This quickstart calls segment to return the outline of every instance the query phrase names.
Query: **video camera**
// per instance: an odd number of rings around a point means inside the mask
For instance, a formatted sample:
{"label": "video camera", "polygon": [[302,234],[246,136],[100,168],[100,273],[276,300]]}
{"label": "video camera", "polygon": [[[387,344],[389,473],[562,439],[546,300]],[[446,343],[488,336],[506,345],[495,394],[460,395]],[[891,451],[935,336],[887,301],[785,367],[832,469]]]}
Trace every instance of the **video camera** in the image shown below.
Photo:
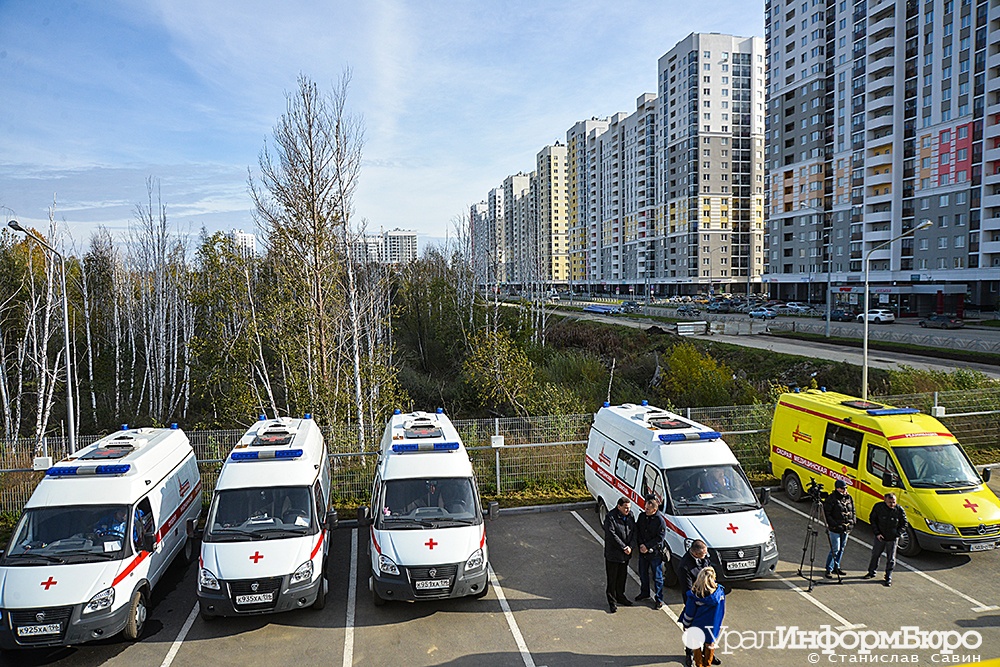
{"label": "video camera", "polygon": [[810,478],[810,481],[806,488],[806,495],[811,498],[815,502],[820,502],[826,499],[828,493],[823,490],[823,483],[818,483],[814,478]]}

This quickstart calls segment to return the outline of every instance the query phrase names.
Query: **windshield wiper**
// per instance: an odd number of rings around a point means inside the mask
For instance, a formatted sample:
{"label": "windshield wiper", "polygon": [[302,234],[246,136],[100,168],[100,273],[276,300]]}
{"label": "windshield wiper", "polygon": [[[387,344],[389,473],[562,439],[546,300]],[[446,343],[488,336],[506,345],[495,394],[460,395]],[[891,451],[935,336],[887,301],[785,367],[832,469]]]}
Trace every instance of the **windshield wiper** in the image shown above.
{"label": "windshield wiper", "polygon": [[474,525],[477,521],[474,519],[448,518],[434,521],[435,524],[440,527],[443,524]]}
{"label": "windshield wiper", "polygon": [[45,554],[26,552],[16,553],[7,554],[5,558],[23,558],[38,559],[47,562],[60,564],[66,562],[61,558]]}
{"label": "windshield wiper", "polygon": [[297,530],[278,528],[273,529],[269,529],[265,531],[261,531],[264,539],[270,539],[278,537],[299,536],[307,534],[309,528],[301,528]]}
{"label": "windshield wiper", "polygon": [[967,480],[951,480],[953,481],[942,482],[941,485],[949,487],[977,486],[978,486],[979,482]]}
{"label": "windshield wiper", "polygon": [[717,505],[732,506],[742,507],[746,507],[754,509],[758,509],[759,507],[758,503],[754,503],[739,501],[723,501],[715,504]]}
{"label": "windshield wiper", "polygon": [[434,528],[436,523],[428,520],[405,517],[385,517],[382,523],[410,523],[419,525],[425,527]]}
{"label": "windshield wiper", "polygon": [[217,530],[213,530],[210,534],[214,537],[229,535],[238,536],[246,536],[256,540],[264,539],[264,534],[259,531],[252,531],[239,528],[221,528]]}
{"label": "windshield wiper", "polygon": [[713,504],[709,504],[685,502],[678,502],[674,504],[679,508],[692,508],[698,510],[705,510],[714,513],[727,513],[730,511],[725,507]]}
{"label": "windshield wiper", "polygon": [[63,555],[75,557],[87,556],[88,557],[92,556],[103,559],[112,559],[116,558],[120,550],[113,552],[99,552],[76,549],[78,550],[63,551],[59,552]]}

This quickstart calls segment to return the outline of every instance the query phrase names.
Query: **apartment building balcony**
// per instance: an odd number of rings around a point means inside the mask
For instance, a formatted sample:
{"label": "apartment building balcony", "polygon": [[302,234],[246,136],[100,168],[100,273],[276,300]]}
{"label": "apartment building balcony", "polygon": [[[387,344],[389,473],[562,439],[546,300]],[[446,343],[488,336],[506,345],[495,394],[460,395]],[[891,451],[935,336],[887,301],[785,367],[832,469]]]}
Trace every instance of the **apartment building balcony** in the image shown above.
{"label": "apartment building balcony", "polygon": [[[869,23],[868,30],[868,35],[876,35],[881,31],[895,26],[895,15],[890,11],[887,15],[881,18],[876,18],[873,22]],[[871,12],[871,8],[869,6],[869,12]]]}
{"label": "apartment building balcony", "polygon": [[996,171],[998,172],[988,173],[983,176],[983,183],[988,186],[993,185],[1000,185],[1000,171]]}
{"label": "apartment building balcony", "polygon": [[868,230],[865,234],[865,243],[876,245],[889,240],[893,237],[891,228],[883,223],[884,228],[876,230]]}
{"label": "apartment building balcony", "polygon": [[[888,48],[890,49],[895,46],[895,31],[890,29],[874,35],[869,40],[868,47],[870,52],[876,54],[876,58],[881,57],[878,53],[882,49]],[[869,63],[873,60],[869,58]]]}
{"label": "apartment building balcony", "polygon": [[1000,122],[991,124],[987,124],[984,130],[984,139],[990,139],[1000,137]]}
{"label": "apartment building balcony", "polygon": [[891,170],[878,174],[869,172],[866,176],[865,185],[874,187],[892,184],[893,176]]}
{"label": "apartment building balcony", "polygon": [[981,252],[987,254],[1000,254],[1000,241],[987,241],[980,244]]}
{"label": "apartment building balcony", "polygon": [[893,64],[895,61],[894,38],[883,39],[879,42],[870,46],[869,51],[868,64],[869,70],[875,72],[881,69],[885,64]]}
{"label": "apartment building balcony", "polygon": [[[867,223],[884,223],[889,222],[893,219],[892,210],[885,210],[887,211],[869,212],[864,214],[864,221]],[[852,235],[851,240],[858,240]]]}
{"label": "apartment building balcony", "polygon": [[984,151],[983,156],[983,160],[986,162],[1000,161],[1000,146],[993,148],[988,148]]}
{"label": "apartment building balcony", "polygon": [[1000,51],[997,51],[988,55],[986,65],[987,69],[991,69],[995,67],[1000,67]]}
{"label": "apartment building balcony", "polygon": [[981,221],[981,231],[983,232],[1000,231],[1000,210],[992,217],[986,218]]}
{"label": "apartment building balcony", "polygon": [[866,128],[870,133],[885,128],[891,128],[894,120],[894,115],[890,109],[884,111],[879,115],[870,114],[866,124]]}
{"label": "apartment building balcony", "polygon": [[982,203],[984,207],[1000,207],[1000,193],[995,193],[993,194],[988,194],[982,198]]}
{"label": "apartment building balcony", "polygon": [[875,155],[869,154],[866,158],[865,165],[869,167],[879,167],[892,164],[892,153],[888,151]]}
{"label": "apartment building balcony", "polygon": [[877,96],[870,94],[866,108],[871,115],[879,112],[890,112],[893,107],[895,99],[895,95],[891,86],[885,86],[888,92]]}

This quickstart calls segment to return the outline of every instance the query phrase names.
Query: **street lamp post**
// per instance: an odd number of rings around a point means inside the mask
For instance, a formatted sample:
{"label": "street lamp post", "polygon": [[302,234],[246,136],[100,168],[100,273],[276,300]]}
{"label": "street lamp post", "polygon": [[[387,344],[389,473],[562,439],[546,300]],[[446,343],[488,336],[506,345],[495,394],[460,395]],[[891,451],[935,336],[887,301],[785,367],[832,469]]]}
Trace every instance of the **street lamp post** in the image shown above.
{"label": "street lamp post", "polygon": [[919,225],[872,248],[865,255],[864,261],[865,267],[863,323],[863,356],[862,379],[862,399],[867,401],[868,395],[868,348],[870,293],[869,285],[870,257],[876,251],[890,245],[896,241],[911,236],[917,232],[933,226],[933,222],[926,218]]}
{"label": "street lamp post", "polygon": [[825,332],[825,337],[830,338],[832,307],[832,294],[831,290],[832,284],[832,240],[828,232],[825,247],[827,254],[827,279],[825,301],[826,301]]}
{"label": "street lamp post", "polygon": [[9,220],[8,225],[11,229],[24,233],[27,237],[32,239],[59,259],[61,272],[63,321],[66,370],[66,392],[67,422],[70,452],[76,453],[75,411],[73,392],[72,360],[68,319],[68,301],[65,259],[60,253],[38,236],[21,226],[17,220]]}

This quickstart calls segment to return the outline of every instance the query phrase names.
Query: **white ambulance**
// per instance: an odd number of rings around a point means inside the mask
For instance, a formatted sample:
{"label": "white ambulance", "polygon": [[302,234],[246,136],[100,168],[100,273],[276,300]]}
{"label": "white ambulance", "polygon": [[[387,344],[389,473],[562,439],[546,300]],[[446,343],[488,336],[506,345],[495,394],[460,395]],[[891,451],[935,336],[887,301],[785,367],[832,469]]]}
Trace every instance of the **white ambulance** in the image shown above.
{"label": "white ambulance", "polygon": [[646,496],[653,494],[661,499],[661,510],[666,519],[668,545],[674,569],[667,568],[667,574],[675,574],[679,562],[696,538],[708,544],[711,559],[720,578],[728,580],[753,579],[773,571],[779,557],[772,526],[762,506],[770,496],[764,489],[759,500],[738,461],[719,433],[687,418],[650,406],[644,400],[641,405],[604,406],[597,414],[589,436],[585,467],[587,488],[597,501],[598,512],[602,522],[609,508],[615,508],[619,497],[629,498],[635,516],[644,510]]}
{"label": "white ambulance", "polygon": [[363,524],[370,527],[371,588],[373,603],[380,607],[387,600],[420,600],[469,596],[482,597],[488,592],[488,559],[484,515],[494,518],[498,504],[492,501],[487,511],[483,512],[471,462],[459,435],[450,420],[438,409],[436,414],[418,412],[403,414],[397,409],[384,431],[373,487],[370,508],[361,508]]}
{"label": "white ambulance", "polygon": [[132,641],[141,636],[151,592],[176,555],[192,561],[195,553],[183,527],[187,519],[197,520],[201,510],[201,483],[195,455],[185,434],[174,425],[171,429],[145,428],[123,430],[104,438],[48,468],[25,507],[0,564],[0,647],[6,649],[77,644],[122,633]]}
{"label": "white ambulance", "polygon": [[329,546],[328,531],[337,525],[336,513],[328,509],[330,490],[329,457],[321,432],[308,413],[303,419],[284,418],[269,420],[262,418],[245,433],[224,463],[217,482],[202,539],[197,590],[202,618],[207,620],[217,616],[253,615],[278,612],[310,606],[323,609],[328,589],[326,566]]}

